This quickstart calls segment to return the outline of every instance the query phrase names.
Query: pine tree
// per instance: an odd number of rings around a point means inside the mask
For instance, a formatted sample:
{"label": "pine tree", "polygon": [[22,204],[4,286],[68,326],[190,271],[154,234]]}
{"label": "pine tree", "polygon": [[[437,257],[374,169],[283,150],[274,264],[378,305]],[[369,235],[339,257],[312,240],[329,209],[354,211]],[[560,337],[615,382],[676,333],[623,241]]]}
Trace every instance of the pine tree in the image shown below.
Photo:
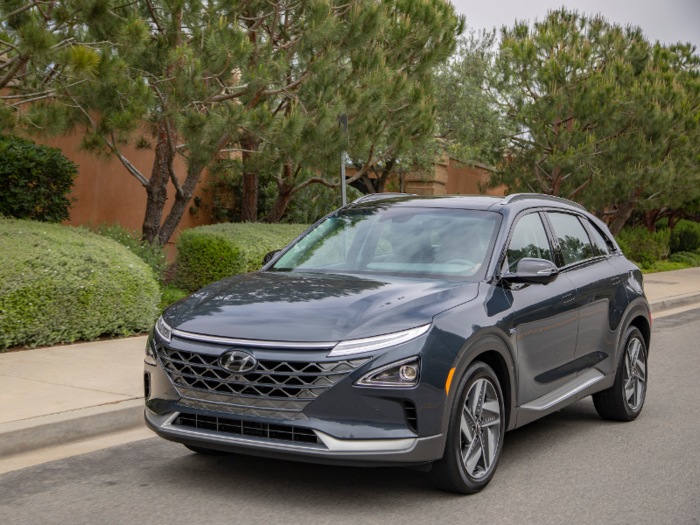
{"label": "pine tree", "polygon": [[588,17],[562,9],[551,13],[532,28],[522,22],[504,31],[490,86],[498,95],[500,103],[520,134],[511,138],[507,158],[491,181],[493,185],[505,184],[510,191],[540,192],[579,201],[609,221],[612,232],[617,234],[639,203],[662,198],[671,200],[679,189],[692,187],[691,180],[697,180],[697,164],[691,151],[698,145],[694,122],[698,118],[697,66],[688,47],[650,46],[639,28],[612,25],[600,16]]}

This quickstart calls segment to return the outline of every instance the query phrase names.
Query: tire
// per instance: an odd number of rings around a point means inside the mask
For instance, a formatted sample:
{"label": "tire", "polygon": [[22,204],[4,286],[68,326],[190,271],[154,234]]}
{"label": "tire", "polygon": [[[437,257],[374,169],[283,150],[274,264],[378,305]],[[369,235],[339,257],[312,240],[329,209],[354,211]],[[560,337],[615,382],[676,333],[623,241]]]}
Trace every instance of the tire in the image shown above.
{"label": "tire", "polygon": [[196,446],[185,444],[184,446],[188,449],[199,454],[209,456],[224,456],[232,454],[227,452]]}
{"label": "tire", "polygon": [[[613,386],[606,390],[593,395],[593,401],[597,412],[604,419],[618,421],[631,421],[637,418],[643,407],[647,390],[648,371],[647,350],[643,335],[636,327],[630,327],[626,332]],[[631,378],[629,371],[631,367],[634,373]]]}
{"label": "tire", "polygon": [[[434,463],[429,475],[433,483],[442,490],[462,494],[473,494],[485,488],[492,478],[497,467],[502,447],[506,424],[502,389],[494,371],[484,363],[478,361],[470,365],[459,382],[451,411],[444,457]],[[463,458],[463,453],[467,458],[466,462]]]}

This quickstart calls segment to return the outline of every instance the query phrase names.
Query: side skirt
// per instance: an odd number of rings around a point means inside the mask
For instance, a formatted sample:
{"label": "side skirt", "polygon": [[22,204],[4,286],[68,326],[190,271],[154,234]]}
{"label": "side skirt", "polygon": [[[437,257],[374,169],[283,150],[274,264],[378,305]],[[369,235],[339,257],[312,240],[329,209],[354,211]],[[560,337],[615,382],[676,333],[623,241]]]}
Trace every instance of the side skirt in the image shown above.
{"label": "side skirt", "polygon": [[541,397],[527,403],[517,408],[517,417],[516,428],[524,425],[561,409],[587,396],[611,387],[614,382],[614,373],[607,376],[595,368],[590,368],[559,388]]}

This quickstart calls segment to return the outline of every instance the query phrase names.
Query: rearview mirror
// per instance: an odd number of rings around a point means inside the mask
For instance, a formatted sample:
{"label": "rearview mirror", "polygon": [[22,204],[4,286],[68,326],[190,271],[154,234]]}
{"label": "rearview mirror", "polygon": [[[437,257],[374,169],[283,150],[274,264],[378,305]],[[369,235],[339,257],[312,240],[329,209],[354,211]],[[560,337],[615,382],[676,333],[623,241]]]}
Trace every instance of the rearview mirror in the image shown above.
{"label": "rearview mirror", "polygon": [[262,262],[263,266],[264,266],[269,263],[280,250],[275,250],[268,252],[264,257]]}
{"label": "rearview mirror", "polygon": [[547,260],[535,258],[523,258],[517,264],[515,273],[503,274],[502,279],[507,282],[518,283],[543,284],[545,285],[555,281],[558,276],[558,269],[554,263]]}

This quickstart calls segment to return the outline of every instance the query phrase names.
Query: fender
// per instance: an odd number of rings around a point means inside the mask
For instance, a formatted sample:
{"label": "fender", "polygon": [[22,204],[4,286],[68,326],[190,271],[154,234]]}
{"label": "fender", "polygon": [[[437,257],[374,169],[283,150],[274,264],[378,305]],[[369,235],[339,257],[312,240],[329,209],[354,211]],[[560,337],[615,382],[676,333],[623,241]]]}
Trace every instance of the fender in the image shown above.
{"label": "fender", "polygon": [[458,384],[462,376],[471,363],[477,360],[479,356],[488,351],[494,351],[498,353],[505,363],[506,372],[508,376],[508,384],[502,385],[503,395],[510,401],[506,405],[507,431],[515,427],[515,395],[517,388],[515,368],[514,351],[507,336],[500,330],[493,328],[486,328],[473,334],[457,354],[453,363],[454,372],[445,404],[442,422],[442,429],[443,435],[447,434],[451,411],[455,400]]}
{"label": "fender", "polygon": [[647,341],[647,355],[650,351],[651,336],[652,328],[649,321],[650,309],[648,302],[645,297],[639,296],[631,301],[624,315],[622,324],[623,329],[619,331],[617,338],[617,342],[615,350],[615,363],[619,363],[620,348],[625,343],[621,340],[634,319],[638,317],[642,317],[648,329],[649,336]]}

